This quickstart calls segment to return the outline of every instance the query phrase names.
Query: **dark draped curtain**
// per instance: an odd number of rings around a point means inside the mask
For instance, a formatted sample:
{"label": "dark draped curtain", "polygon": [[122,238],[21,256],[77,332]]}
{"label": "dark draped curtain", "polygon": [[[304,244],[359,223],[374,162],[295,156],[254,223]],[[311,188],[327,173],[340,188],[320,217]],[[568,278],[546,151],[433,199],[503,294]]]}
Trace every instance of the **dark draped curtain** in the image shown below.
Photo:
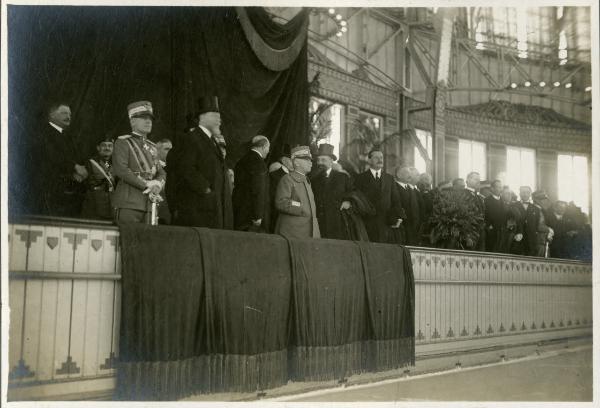
{"label": "dark draped curtain", "polygon": [[[115,137],[130,130],[125,105],[136,100],[151,100],[158,116],[150,139],[170,138],[177,144],[178,135],[186,126],[186,115],[196,111],[196,100],[201,95],[213,94],[219,96],[223,123],[222,130],[228,145],[228,160],[231,167],[247,149],[247,142],[258,133],[272,140],[272,157],[278,157],[284,145],[307,144],[308,126],[307,109],[308,101],[306,39],[308,13],[305,9],[285,25],[274,23],[262,8],[191,7],[85,7],[63,6],[12,6],[8,6],[9,185],[9,206],[12,212],[27,212],[29,199],[36,194],[27,188],[36,177],[35,159],[31,152],[36,143],[39,126],[46,122],[45,107],[50,100],[63,100],[70,103],[73,114],[70,130],[84,159],[93,154],[96,142],[107,134]],[[256,41],[260,38],[264,44],[259,58],[241,24],[242,20],[249,22]]]}
{"label": "dark draped curtain", "polygon": [[414,327],[414,281],[410,251],[406,248],[391,245],[320,239],[286,240],[282,236],[207,229],[123,224],[120,229],[122,269],[121,324],[116,398],[124,400],[173,400],[199,393],[234,392],[258,392],[286,384],[288,380],[303,381],[324,381],[339,380],[358,373],[396,369],[413,364],[415,360]]}

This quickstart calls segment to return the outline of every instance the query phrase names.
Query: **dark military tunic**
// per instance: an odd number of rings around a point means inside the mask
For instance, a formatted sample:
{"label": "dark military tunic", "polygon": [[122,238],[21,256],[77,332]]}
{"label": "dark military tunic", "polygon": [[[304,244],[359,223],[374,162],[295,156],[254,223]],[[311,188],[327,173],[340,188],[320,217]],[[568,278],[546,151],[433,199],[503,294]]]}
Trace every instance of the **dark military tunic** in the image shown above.
{"label": "dark military tunic", "polygon": [[88,177],[85,182],[87,189],[82,210],[82,217],[86,218],[111,220],[113,216],[111,201],[112,192],[114,191],[115,180],[112,174],[112,163],[110,158],[107,160],[97,156],[88,160],[86,164],[86,168],[88,172]]}

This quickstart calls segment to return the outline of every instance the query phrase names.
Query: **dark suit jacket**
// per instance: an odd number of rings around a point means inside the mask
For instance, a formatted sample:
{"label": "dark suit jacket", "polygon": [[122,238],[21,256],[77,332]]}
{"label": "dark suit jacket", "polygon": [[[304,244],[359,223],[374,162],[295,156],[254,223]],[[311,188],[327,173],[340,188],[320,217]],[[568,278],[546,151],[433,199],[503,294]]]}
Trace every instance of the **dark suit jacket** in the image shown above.
{"label": "dark suit jacket", "polygon": [[517,223],[517,233],[523,234],[523,239],[519,242],[514,242],[511,252],[515,254],[524,255],[534,255],[538,252],[536,251],[537,243],[537,230],[540,218],[540,210],[532,203],[530,202],[526,211],[521,201],[513,203],[513,208],[519,216]]}
{"label": "dark suit jacket", "polygon": [[502,230],[506,223],[507,213],[505,206],[501,198],[496,199],[491,195],[484,200],[485,206],[485,225],[486,233],[485,250],[491,252],[499,252],[501,235]]}
{"label": "dark suit jacket", "polygon": [[36,188],[39,192],[40,199],[37,205],[39,212],[45,215],[79,217],[85,189],[85,185],[76,182],[73,178],[75,164],[81,164],[83,161],[73,140],[66,129],[62,134],[48,123],[42,127],[40,142],[35,154],[37,164],[39,169],[36,179]]}
{"label": "dark suit jacket", "polygon": [[394,224],[398,218],[406,218],[400,199],[396,184],[392,176],[382,171],[382,176],[379,182],[375,180],[370,170],[368,170],[356,176],[355,183],[356,189],[361,191],[375,208],[376,212],[375,216],[365,216],[364,219],[370,241],[375,242],[388,242],[389,238],[389,226]]}
{"label": "dark suit jacket", "polygon": [[420,230],[422,215],[424,208],[424,204],[421,192],[408,186],[406,188],[396,182],[402,206],[406,214],[406,218],[403,224],[406,234],[406,245],[418,245],[420,242]]}
{"label": "dark suit jacket", "polygon": [[269,178],[267,167],[262,157],[256,152],[251,150],[236,163],[235,170],[235,185],[232,196],[234,216],[234,223],[235,229],[242,230],[255,230],[251,220],[261,219],[261,226],[256,230],[269,231],[270,215]]}
{"label": "dark suit jacket", "polygon": [[322,172],[315,176],[311,181],[311,185],[315,200],[317,217],[322,238],[339,239],[350,239],[347,235],[343,217],[340,208],[343,201],[348,199],[349,194],[352,192],[353,188],[351,179],[347,174],[331,170],[329,177],[326,177],[326,173]]}
{"label": "dark suit jacket", "polygon": [[223,155],[212,139],[198,127],[180,137],[167,157],[168,180],[167,185],[167,197],[171,210],[176,216],[173,220],[173,224],[189,226],[229,229],[233,228],[233,216],[231,202],[231,188]]}
{"label": "dark suit jacket", "polygon": [[557,217],[553,211],[548,211],[545,218],[547,226],[551,227],[554,231],[554,237],[550,245],[550,256],[554,258],[561,258],[568,259],[572,257],[572,246],[573,239],[567,235],[567,232],[572,231],[577,231],[578,229],[576,223],[570,217],[563,215],[560,220]]}

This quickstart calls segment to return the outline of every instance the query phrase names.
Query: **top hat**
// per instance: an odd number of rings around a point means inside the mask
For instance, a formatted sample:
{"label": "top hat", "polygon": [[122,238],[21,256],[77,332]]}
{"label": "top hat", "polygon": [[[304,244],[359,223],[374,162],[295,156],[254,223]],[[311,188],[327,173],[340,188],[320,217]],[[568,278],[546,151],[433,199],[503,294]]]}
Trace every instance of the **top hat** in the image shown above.
{"label": "top hat", "polygon": [[323,143],[318,146],[318,150],[316,154],[316,156],[328,156],[332,158],[334,162],[335,161],[337,160],[337,157],[333,154],[334,146],[330,144],[324,143]]}
{"label": "top hat", "polygon": [[303,158],[307,159],[312,160],[309,147],[307,146],[298,146],[291,149],[291,158],[292,160],[296,158]]}
{"label": "top hat", "polygon": [[219,104],[217,96],[201,96],[198,100],[198,115],[209,112],[215,112],[219,113]]}
{"label": "top hat", "polygon": [[149,116],[154,119],[152,103],[148,101],[138,101],[136,102],[130,103],[127,107],[128,114],[129,118]]}

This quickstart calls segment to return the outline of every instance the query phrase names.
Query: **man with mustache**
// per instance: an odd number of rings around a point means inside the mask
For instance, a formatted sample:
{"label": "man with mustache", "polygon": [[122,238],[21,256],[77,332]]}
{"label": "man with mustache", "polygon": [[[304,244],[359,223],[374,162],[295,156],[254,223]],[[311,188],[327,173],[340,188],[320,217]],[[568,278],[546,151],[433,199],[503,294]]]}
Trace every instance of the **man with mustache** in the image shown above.
{"label": "man with mustache", "polygon": [[160,193],[164,186],[166,174],[159,162],[156,145],[147,138],[152,129],[154,116],[152,104],[147,101],[140,101],[129,104],[127,108],[132,130],[130,134],[119,136],[114,146],[113,159],[113,175],[119,179],[113,197],[113,204],[115,208],[115,219],[116,223],[143,222],[150,222],[151,210],[151,201],[160,201]]}
{"label": "man with mustache", "polygon": [[390,241],[390,228],[395,229],[399,228],[402,221],[406,216],[402,207],[397,187],[395,185],[394,178],[383,171],[384,159],[383,153],[379,148],[375,148],[368,153],[368,160],[370,168],[364,172],[356,176],[355,183],[355,187],[364,194],[376,210],[376,214],[367,216],[363,218],[370,241],[384,243]]}
{"label": "man with mustache", "polygon": [[351,179],[347,174],[333,169],[333,165],[337,158],[333,153],[334,145],[324,143],[320,145],[316,154],[318,171],[310,178],[315,200],[317,217],[322,238],[339,239],[348,239],[342,216],[342,211],[350,209],[351,204],[347,197],[353,190]]}
{"label": "man with mustache", "polygon": [[50,104],[48,111],[48,122],[42,131],[41,141],[37,155],[40,166],[39,189],[41,193],[41,199],[37,206],[42,215],[70,217],[76,217],[80,215],[83,195],[85,188],[82,183],[87,178],[88,174],[77,149],[74,141],[67,130],[71,123],[71,110],[68,104],[63,102]]}

